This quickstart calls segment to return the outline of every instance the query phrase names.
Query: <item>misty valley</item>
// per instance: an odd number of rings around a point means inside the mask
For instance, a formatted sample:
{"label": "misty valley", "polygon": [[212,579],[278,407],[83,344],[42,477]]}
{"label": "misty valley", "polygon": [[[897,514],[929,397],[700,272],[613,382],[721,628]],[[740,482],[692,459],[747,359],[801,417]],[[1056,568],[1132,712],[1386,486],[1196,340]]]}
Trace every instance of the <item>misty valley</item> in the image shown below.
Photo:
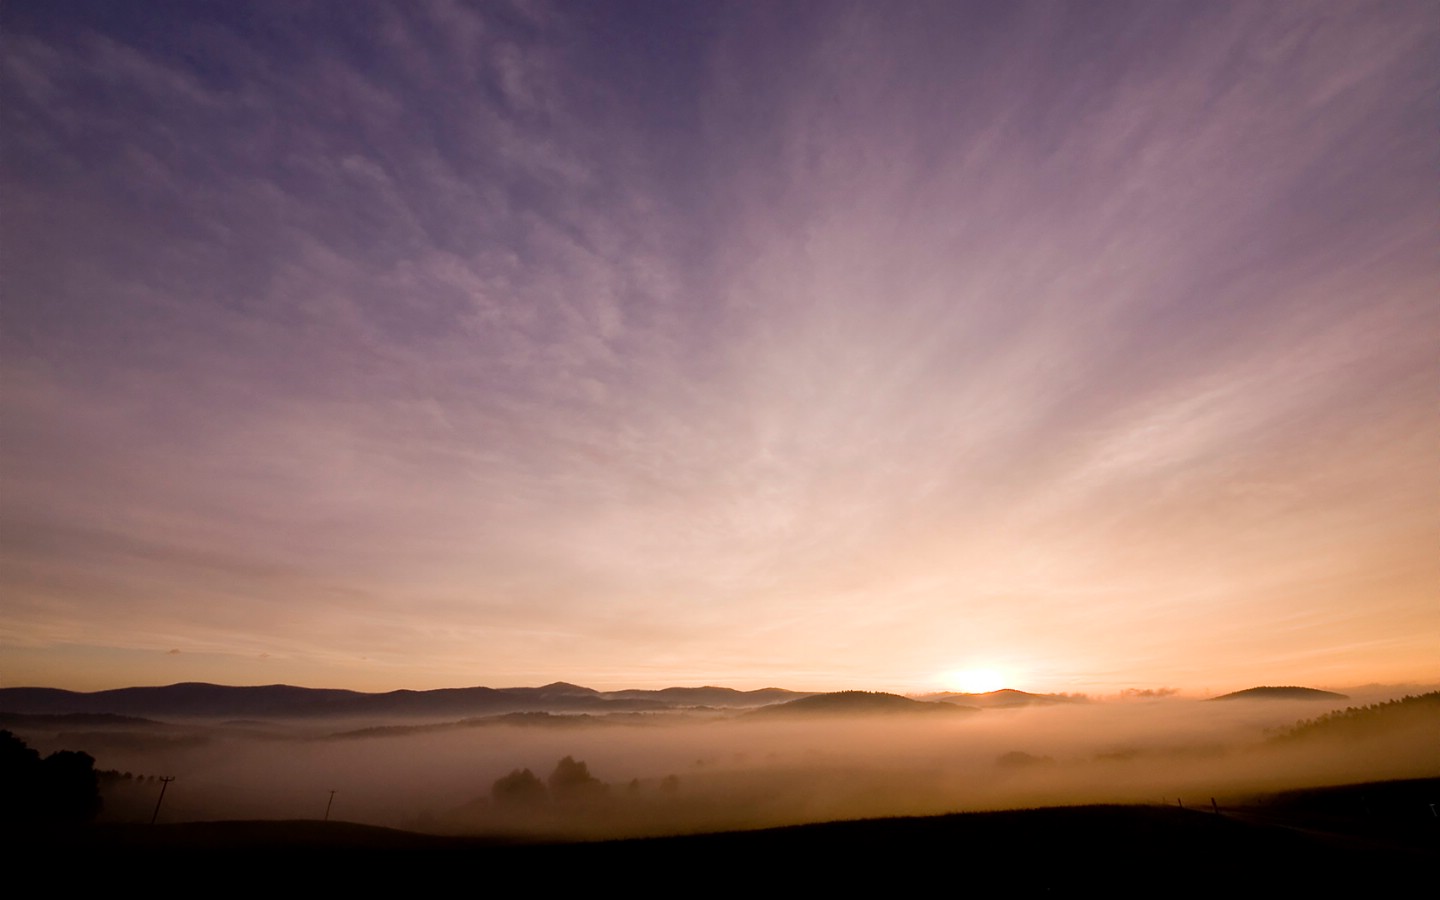
{"label": "misty valley", "polygon": [[[307,691],[299,703],[262,702],[234,693],[211,699],[218,710],[249,709],[246,717],[210,714],[162,688],[147,697],[111,691],[110,711],[98,711],[93,695],[25,696],[10,688],[0,723],[42,755],[69,749],[93,755],[102,797],[97,822],[330,819],[430,833],[538,839],[585,839],[725,831],[849,819],[1101,803],[1244,807],[1276,793],[1304,787],[1440,776],[1440,693],[1334,699],[1244,698],[1223,702],[1162,697],[1098,701],[1013,691],[925,700],[862,692],[729,698],[730,707],[533,689],[504,712],[455,718],[390,713],[384,716],[332,715]],[[156,811],[162,777],[174,779]]]}

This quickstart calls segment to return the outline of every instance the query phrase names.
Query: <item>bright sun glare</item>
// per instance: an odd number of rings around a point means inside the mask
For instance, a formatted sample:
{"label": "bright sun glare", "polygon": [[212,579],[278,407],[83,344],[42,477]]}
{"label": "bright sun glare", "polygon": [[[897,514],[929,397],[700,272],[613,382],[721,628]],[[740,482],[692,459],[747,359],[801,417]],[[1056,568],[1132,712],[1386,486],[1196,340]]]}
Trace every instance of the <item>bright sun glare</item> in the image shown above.
{"label": "bright sun glare", "polygon": [[944,675],[944,682],[949,690],[967,693],[984,693],[1005,688],[1005,675],[993,669],[974,669],[949,672]]}

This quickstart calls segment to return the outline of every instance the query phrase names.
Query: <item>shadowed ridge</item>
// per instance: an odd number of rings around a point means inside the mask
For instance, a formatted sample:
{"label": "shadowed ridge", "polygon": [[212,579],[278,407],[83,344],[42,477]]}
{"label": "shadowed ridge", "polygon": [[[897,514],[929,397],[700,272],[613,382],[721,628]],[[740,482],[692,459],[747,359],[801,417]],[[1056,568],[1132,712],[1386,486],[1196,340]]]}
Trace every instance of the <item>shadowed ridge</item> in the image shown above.
{"label": "shadowed ridge", "polygon": [[748,691],[712,685],[699,687],[670,687],[656,690],[630,689],[606,692],[603,696],[609,699],[640,700],[658,701],[677,706],[727,708],[740,708],[757,707],[810,696],[813,692],[800,692],[771,687]]}
{"label": "shadowed ridge", "polygon": [[[1048,895],[1085,886],[1110,895],[1118,888],[1135,895],[1210,896],[1229,885],[1280,890],[1317,889],[1331,895],[1340,886],[1412,888],[1434,869],[1435,851],[1409,845],[1408,836],[1427,820],[1391,839],[1355,840],[1341,832],[1320,833],[1288,826],[1292,818],[1281,814],[1273,826],[1243,817],[1162,806],[1091,805],[909,818],[870,819],[686,836],[590,842],[530,842],[430,835],[333,821],[217,822],[168,825],[103,826],[69,834],[68,846],[96,863],[86,870],[111,879],[114,865],[133,863],[137,852],[178,850],[226,869],[228,879],[272,885],[274,865],[283,863],[289,876],[321,879],[327,887],[413,886],[417,871],[432,877],[473,877],[475,872],[524,871],[545,873],[546,883],[576,890],[593,889],[597,872],[632,872],[661,883],[690,884],[702,873],[708,885],[754,889],[753,866],[717,865],[717,861],[769,859],[768,884],[837,890],[861,885],[910,891],[933,887],[933,871],[915,872],[914,860],[952,857],[959,849],[982,865],[967,868],[964,883],[1006,896]],[[1396,785],[1396,804],[1431,795],[1434,780]],[[44,846],[47,836],[20,835],[22,845]],[[1304,809],[1299,823],[1313,829],[1316,818]],[[1176,878],[1185,872],[1204,873],[1199,883]],[[816,859],[834,860],[838,864],[815,866]]]}
{"label": "shadowed ridge", "polygon": [[169,727],[166,723],[147,718],[106,713],[77,713],[39,714],[0,712],[0,725],[11,725],[54,728],[85,727],[113,728],[128,727]]}
{"label": "shadowed ridge", "polygon": [[1260,686],[1210,698],[1214,700],[1325,700],[1329,701],[1349,699],[1348,695],[1298,686]]}
{"label": "shadowed ridge", "polygon": [[966,706],[984,708],[1005,708],[1022,706],[1085,703],[1089,701],[1084,697],[1058,694],[1036,694],[1009,688],[982,693],[946,692],[921,695],[917,699],[929,701],[938,701],[956,703]]}
{"label": "shadowed ridge", "polygon": [[858,691],[842,691],[815,695],[758,709],[747,715],[752,716],[820,715],[858,715],[932,713],[957,713],[971,711],[954,704],[920,701],[889,693]]}
{"label": "shadowed ridge", "polygon": [[543,686],[535,690],[553,693],[562,693],[594,695],[600,693],[594,689],[574,684],[561,681],[557,681]]}
{"label": "shadowed ridge", "polygon": [[31,715],[108,714],[148,717],[195,717],[235,719],[365,716],[436,717],[456,718],[530,712],[584,713],[645,712],[692,707],[751,708],[811,695],[777,688],[743,691],[715,686],[603,692],[564,681],[536,687],[495,688],[480,686],[423,690],[403,689],[377,693],[283,685],[235,686],[190,682],[165,686],[129,687],[88,693],[41,687],[0,688],[0,712]]}
{"label": "shadowed ridge", "polygon": [[163,686],[128,687],[94,692],[81,692],[32,688],[0,689],[0,707],[11,712],[48,714],[99,713],[139,716],[251,716],[324,714],[338,711],[370,695],[343,689],[319,689],[280,684],[249,686],[233,686],[196,682],[182,682]]}

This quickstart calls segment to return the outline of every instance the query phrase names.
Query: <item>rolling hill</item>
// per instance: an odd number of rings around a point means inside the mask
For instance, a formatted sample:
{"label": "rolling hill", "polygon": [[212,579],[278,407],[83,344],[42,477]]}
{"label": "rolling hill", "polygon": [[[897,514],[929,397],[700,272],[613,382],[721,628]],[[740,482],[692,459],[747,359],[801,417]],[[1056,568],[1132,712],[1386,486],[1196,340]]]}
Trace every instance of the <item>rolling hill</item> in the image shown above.
{"label": "rolling hill", "polygon": [[1218,696],[1209,699],[1219,701],[1244,700],[1298,700],[1333,701],[1349,699],[1348,695],[1298,686],[1260,686]]}
{"label": "rolling hill", "polygon": [[974,711],[953,704],[915,700],[891,693],[858,691],[844,691],[814,695],[762,708],[750,713],[750,717],[880,715],[938,714],[970,712]]}
{"label": "rolling hill", "polygon": [[579,713],[648,712],[698,707],[746,709],[809,695],[775,688],[746,692],[714,687],[604,692],[562,681],[539,687],[490,688],[478,687],[374,693],[337,689],[317,689],[287,685],[231,686],[202,683],[184,683],[155,687],[134,687],[86,693],[39,687],[0,688],[0,712],[36,715],[99,714],[154,717],[287,718],[378,716],[458,718],[528,712]]}

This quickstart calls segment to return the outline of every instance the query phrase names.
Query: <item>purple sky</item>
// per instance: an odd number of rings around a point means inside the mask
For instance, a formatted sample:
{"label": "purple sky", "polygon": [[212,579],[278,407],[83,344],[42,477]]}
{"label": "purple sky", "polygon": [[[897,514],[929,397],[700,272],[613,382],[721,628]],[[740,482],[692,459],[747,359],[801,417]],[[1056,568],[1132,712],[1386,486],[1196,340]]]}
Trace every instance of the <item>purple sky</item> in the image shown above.
{"label": "purple sky", "polygon": [[720,683],[741,687],[936,689],[956,670],[993,669],[1018,688],[1107,692],[1169,684],[1186,689],[1440,679],[1440,530],[1437,526],[1440,18],[1433,3],[286,3],[8,3],[0,8],[3,203],[0,323],[0,683],[89,688],[189,680],[382,688],[574,681],[600,687]]}

